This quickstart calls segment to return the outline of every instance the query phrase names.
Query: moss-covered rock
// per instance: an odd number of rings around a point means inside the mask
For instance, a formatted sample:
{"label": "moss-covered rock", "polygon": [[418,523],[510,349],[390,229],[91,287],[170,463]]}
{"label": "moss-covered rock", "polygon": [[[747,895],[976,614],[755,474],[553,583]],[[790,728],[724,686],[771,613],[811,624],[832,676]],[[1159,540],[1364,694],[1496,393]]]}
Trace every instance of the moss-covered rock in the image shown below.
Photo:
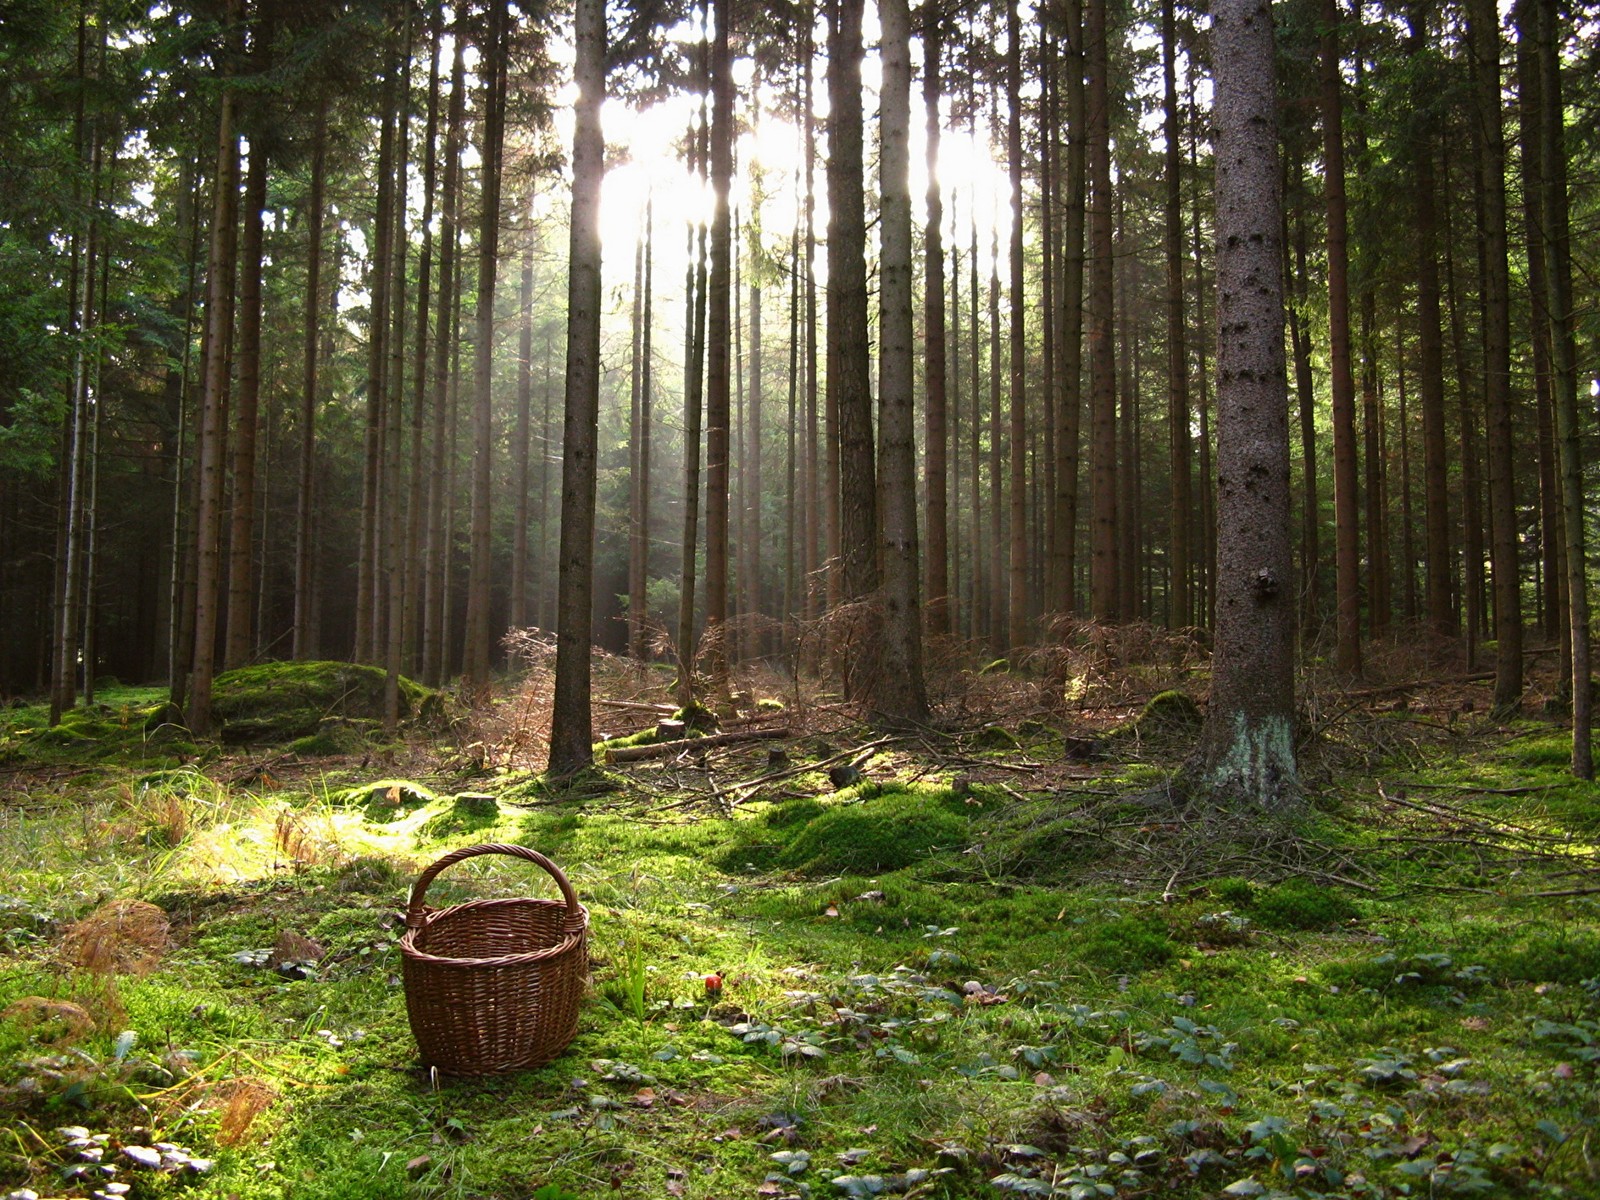
{"label": "moss-covered rock", "polygon": [[[347,663],[318,661],[267,663],[227,672],[215,678],[211,710],[225,742],[287,741],[317,734],[327,719],[382,721],[384,714],[384,670],[375,667]],[[440,694],[402,677],[400,681],[400,716],[407,721],[431,721],[442,715],[443,707]]]}

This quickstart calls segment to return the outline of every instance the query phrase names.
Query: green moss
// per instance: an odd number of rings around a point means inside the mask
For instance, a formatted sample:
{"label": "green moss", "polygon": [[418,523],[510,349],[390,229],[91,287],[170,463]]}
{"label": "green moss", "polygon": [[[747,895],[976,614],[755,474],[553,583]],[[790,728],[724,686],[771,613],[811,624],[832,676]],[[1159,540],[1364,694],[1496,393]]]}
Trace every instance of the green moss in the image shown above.
{"label": "green moss", "polygon": [[682,721],[688,731],[699,733],[715,732],[719,727],[718,718],[712,710],[696,702],[691,702],[673,713],[673,719]]}
{"label": "green moss", "polygon": [[1489,952],[1487,966],[1496,977],[1532,982],[1577,984],[1589,979],[1600,978],[1600,939],[1593,931],[1559,928],[1549,932],[1540,932],[1518,945]]}
{"label": "green moss", "polygon": [[1021,745],[1017,737],[1000,725],[990,725],[979,731],[974,737],[971,744],[975,749],[1006,751],[1019,749]]}
{"label": "green moss", "polygon": [[600,754],[611,749],[653,745],[659,741],[659,728],[654,727],[628,734],[609,737],[593,745],[594,753]]}
{"label": "green moss", "polygon": [[894,792],[877,797],[865,803],[834,806],[801,827],[780,858],[783,864],[817,874],[873,874],[905,868],[940,850],[965,845],[969,822],[936,799],[914,792]]}
{"label": "green moss", "polygon": [[771,829],[788,829],[811,822],[827,811],[824,805],[815,799],[807,798],[793,799],[776,805],[765,814],[765,822]]}
{"label": "green moss", "polygon": [[1077,954],[1084,962],[1108,971],[1129,972],[1158,966],[1174,958],[1178,949],[1163,928],[1133,917],[1124,918],[1090,928],[1081,938]]}
{"label": "green moss", "polygon": [[1208,885],[1211,895],[1226,906],[1236,909],[1250,908],[1257,898],[1257,887],[1246,879],[1235,877],[1227,877],[1214,880]]}
{"label": "green moss", "polygon": [[[329,717],[380,722],[384,715],[384,671],[375,667],[339,662],[278,662],[237,669],[216,677],[211,708],[225,742],[282,741],[315,735]],[[440,694],[402,677],[400,681],[400,712],[402,719],[432,721],[443,713]]]}
{"label": "green moss", "polygon": [[1344,895],[1335,889],[1303,879],[1296,878],[1284,881],[1261,893],[1254,902],[1253,913],[1258,922],[1264,926],[1282,930],[1304,930],[1325,929],[1345,922],[1356,915],[1355,907]]}

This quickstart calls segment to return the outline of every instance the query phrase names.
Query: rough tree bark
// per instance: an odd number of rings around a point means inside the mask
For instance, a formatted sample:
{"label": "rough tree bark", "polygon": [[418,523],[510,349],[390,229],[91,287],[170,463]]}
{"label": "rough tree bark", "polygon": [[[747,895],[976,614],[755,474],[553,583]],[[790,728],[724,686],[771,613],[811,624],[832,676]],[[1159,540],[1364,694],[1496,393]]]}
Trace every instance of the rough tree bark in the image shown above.
{"label": "rough tree bark", "polygon": [[1212,8],[1215,75],[1217,231],[1218,578],[1212,690],[1200,749],[1202,783],[1214,794],[1263,812],[1277,813],[1294,804],[1298,791],[1294,736],[1294,596],[1291,582],[1290,486],[1280,237],[1282,222],[1276,127],[1272,12],[1269,0],[1216,0]]}

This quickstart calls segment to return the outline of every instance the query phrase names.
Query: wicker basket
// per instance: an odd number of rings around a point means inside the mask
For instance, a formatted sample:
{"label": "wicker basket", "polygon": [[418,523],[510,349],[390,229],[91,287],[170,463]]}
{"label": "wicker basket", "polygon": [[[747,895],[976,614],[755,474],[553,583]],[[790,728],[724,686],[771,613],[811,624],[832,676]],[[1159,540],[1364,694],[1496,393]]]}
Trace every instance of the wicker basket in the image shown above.
{"label": "wicker basket", "polygon": [[[482,844],[448,853],[421,874],[413,887],[406,915],[407,930],[400,943],[408,1018],[424,1064],[453,1075],[486,1075],[533,1067],[555,1058],[574,1038],[588,967],[586,943],[588,916],[560,868],[535,850],[510,844]],[[442,870],[465,859],[486,854],[503,854],[533,862],[549,873],[560,888],[562,900],[516,898],[476,900],[434,911],[423,904],[428,887]]]}

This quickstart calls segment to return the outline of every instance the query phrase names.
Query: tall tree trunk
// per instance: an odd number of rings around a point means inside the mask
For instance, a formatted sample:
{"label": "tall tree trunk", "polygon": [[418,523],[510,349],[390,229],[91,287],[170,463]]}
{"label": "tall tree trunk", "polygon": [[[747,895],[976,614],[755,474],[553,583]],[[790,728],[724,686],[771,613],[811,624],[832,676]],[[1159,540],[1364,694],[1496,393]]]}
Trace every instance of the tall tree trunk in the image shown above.
{"label": "tall tree trunk", "polygon": [[1363,287],[1360,299],[1360,340],[1362,357],[1363,462],[1365,481],[1365,520],[1369,633],[1374,637],[1383,635],[1389,627],[1392,608],[1385,435],[1382,390],[1376,341],[1375,292],[1371,285]]}
{"label": "tall tree trunk", "polygon": [[[516,414],[512,448],[514,507],[510,600],[510,625],[514,630],[529,626],[529,540],[531,465],[533,314],[537,229],[528,212],[530,206],[525,200],[522,216],[529,221],[524,239],[519,287],[517,389]],[[630,427],[630,480],[637,479],[637,387],[636,383],[632,399],[633,415]],[[636,380],[639,368],[636,360],[632,369]],[[636,297],[634,323],[638,325]],[[633,626],[633,615],[630,611],[630,636]],[[634,347],[637,354],[637,336],[635,332]]]}
{"label": "tall tree trunk", "polygon": [[[1308,307],[1307,234],[1303,201],[1296,206],[1293,241],[1293,301],[1288,309],[1294,365],[1301,439],[1303,486],[1301,556],[1301,601],[1304,624],[1308,624],[1321,607],[1320,562],[1320,503],[1317,480],[1316,412],[1312,368],[1312,339],[1304,318]],[[1297,189],[1304,195],[1304,164],[1296,164]]]}
{"label": "tall tree trunk", "polygon": [[1428,623],[1437,633],[1449,635],[1457,629],[1451,595],[1452,567],[1441,322],[1436,177],[1434,159],[1434,120],[1428,103],[1431,98],[1427,77],[1423,73],[1431,0],[1417,0],[1407,9],[1410,29],[1406,50],[1417,74],[1413,94],[1415,132],[1411,147],[1414,192],[1416,200],[1418,357],[1417,386],[1423,435],[1425,602]]}
{"label": "tall tree trunk", "polygon": [[1269,0],[1215,0],[1212,39],[1215,69],[1218,314],[1219,572],[1212,692],[1202,739],[1202,778],[1211,790],[1255,809],[1276,813],[1295,802],[1298,791],[1294,736],[1294,595],[1292,590],[1288,445],[1280,235],[1282,224],[1276,125],[1272,13]]}
{"label": "tall tree trunk", "polygon": [[948,351],[949,363],[947,394],[949,400],[948,455],[951,466],[950,502],[947,506],[949,560],[947,632],[954,634],[969,634],[972,610],[969,592],[971,570],[962,566],[974,540],[966,534],[961,509],[963,474],[963,415],[962,320],[960,240],[956,235],[960,228],[956,188],[952,187],[950,212],[952,233],[948,274],[950,282]]}
{"label": "tall tree trunk", "polygon": [[1057,372],[1061,393],[1056,408],[1056,481],[1057,587],[1056,605],[1062,612],[1076,610],[1077,537],[1082,399],[1083,309],[1085,202],[1086,192],[1085,83],[1082,0],[1066,0],[1067,42],[1065,54],[1067,143],[1062,243],[1061,330],[1056,341],[1061,359]]}
{"label": "tall tree trunk", "polygon": [[401,27],[402,65],[399,82],[401,98],[396,115],[396,192],[391,239],[390,327],[387,344],[389,358],[385,379],[388,390],[383,431],[384,467],[381,474],[383,558],[381,569],[383,611],[374,626],[381,631],[386,672],[384,688],[384,733],[392,739],[397,734],[400,711],[400,680],[404,651],[404,618],[407,570],[403,537],[405,527],[404,412],[407,259],[410,244],[406,224],[410,155],[412,37],[409,11]]}
{"label": "tall tree trunk", "polygon": [[1192,243],[1195,271],[1195,345],[1197,356],[1200,497],[1198,504],[1203,540],[1197,611],[1200,623],[1209,628],[1214,624],[1217,572],[1216,480],[1213,472],[1207,334],[1209,328],[1206,307],[1207,288],[1198,175],[1200,128],[1198,112],[1196,74],[1189,76],[1190,156],[1191,175],[1196,177],[1197,187],[1192,213]]}
{"label": "tall tree trunk", "polygon": [[494,431],[492,399],[494,325],[500,217],[501,170],[507,49],[505,0],[491,0],[489,42],[484,55],[486,109],[483,120],[481,211],[479,238],[474,380],[472,493],[469,572],[463,666],[464,683],[474,690],[488,686],[491,646],[490,614],[492,594],[491,534]]}
{"label": "tall tree trunk", "polygon": [[234,127],[235,100],[232,91],[224,88],[220,106],[211,240],[207,271],[207,344],[201,417],[196,446],[198,501],[196,524],[196,576],[192,657],[186,718],[190,730],[201,737],[211,732],[211,693],[214,674],[221,578],[219,565],[226,450],[226,411],[228,406],[229,364],[234,312],[238,201],[238,137]]}
{"label": "tall tree trunk", "polygon": [[628,623],[630,656],[641,662],[646,658],[649,474],[649,413],[646,393],[650,371],[649,350],[647,279],[653,247],[653,196],[647,198],[644,230],[636,248],[633,357],[630,402],[630,539]]}
{"label": "tall tree trunk", "polygon": [[[1463,581],[1462,586],[1463,627],[1466,635],[1467,670],[1477,670],[1477,651],[1486,608],[1483,569],[1482,456],[1479,445],[1479,426],[1464,331],[1454,263],[1452,206],[1446,205],[1442,208],[1444,261],[1451,343],[1457,381],[1458,409],[1461,449],[1461,488]],[[1444,162],[1447,191],[1450,174],[1449,145],[1446,141]]]}
{"label": "tall tree trunk", "polygon": [[1335,535],[1336,669],[1351,677],[1361,672],[1360,526],[1355,423],[1355,388],[1351,364],[1347,216],[1339,39],[1340,17],[1337,0],[1322,0],[1322,25],[1320,59],[1329,299],[1329,364],[1333,439]]}
{"label": "tall tree trunk", "polygon": [[925,112],[927,184],[925,198],[927,216],[924,229],[925,299],[925,441],[927,496],[926,613],[929,634],[945,637],[950,631],[948,503],[947,354],[942,232],[944,195],[938,174],[941,116],[942,14],[934,4],[922,7],[924,64],[922,93]]}
{"label": "tall tree trunk", "polygon": [[1501,117],[1499,18],[1493,0],[1467,0],[1468,41],[1476,104],[1474,126],[1483,180],[1485,272],[1482,281],[1484,315],[1483,348],[1492,570],[1495,602],[1496,662],[1494,704],[1497,711],[1512,712],[1520,705],[1523,688],[1522,653],[1523,637],[1515,503],[1512,401],[1510,383],[1509,300],[1504,138]]}
{"label": "tall tree trunk", "polygon": [[575,0],[575,27],[577,100],[574,132],[563,464],[563,483],[557,643],[549,765],[550,775],[567,778],[592,765],[591,660],[599,391],[602,246],[599,225],[600,192],[605,170],[605,148],[600,119],[605,92],[605,0]]}
{"label": "tall tree trunk", "polygon": [[1593,780],[1591,659],[1581,436],[1583,431],[1578,400],[1565,120],[1560,57],[1560,13],[1555,0],[1538,0],[1540,17],[1536,40],[1539,62],[1542,156],[1547,172],[1542,193],[1545,271],[1552,350],[1554,405],[1560,455],[1572,690],[1573,742],[1571,764],[1575,777]]}
{"label": "tall tree trunk", "polygon": [[982,430],[985,424],[981,385],[983,349],[981,319],[982,302],[978,270],[979,247],[975,188],[969,192],[970,245],[968,258],[970,309],[970,390],[971,400],[970,445],[972,578],[971,637],[987,639],[990,635],[990,581],[992,574],[984,548],[987,542],[992,550],[992,538],[985,538],[981,449]]}
{"label": "tall tree trunk", "polygon": [[[1550,166],[1543,157],[1538,34],[1540,19],[1531,0],[1521,0],[1512,8],[1518,34],[1516,46],[1516,78],[1522,203],[1527,271],[1529,335],[1533,373],[1538,455],[1540,586],[1537,602],[1543,639],[1551,645],[1563,640],[1566,632],[1562,554],[1562,501],[1557,458],[1553,385],[1553,347],[1545,246],[1543,193]],[[1563,677],[1561,685],[1564,690],[1571,682]],[[1568,662],[1563,659],[1563,676]]]}
{"label": "tall tree trunk", "polygon": [[730,0],[711,0],[714,26],[710,68],[713,111],[711,128],[710,175],[713,198],[707,304],[706,390],[706,629],[711,687],[726,692],[729,648],[726,644],[729,613],[731,358],[731,217],[729,197],[733,165],[733,92],[730,38]]}
{"label": "tall tree trunk", "polygon": [[[830,0],[827,79],[829,96],[827,185],[829,206],[828,253],[828,394],[837,414],[839,469],[839,553],[843,599],[865,599],[877,589],[877,493],[874,458],[873,408],[869,377],[868,299],[866,272],[861,64],[863,0]],[[854,695],[863,680],[847,677],[847,694]]]}
{"label": "tall tree trunk", "polygon": [[906,0],[880,0],[883,76],[880,119],[881,251],[880,321],[881,477],[883,484],[882,557],[884,610],[881,662],[872,683],[872,708],[880,722],[898,726],[925,723],[929,711],[922,671],[922,637],[919,584],[914,417],[912,221],[909,170],[910,87],[910,20]]}
{"label": "tall tree trunk", "polygon": [[193,538],[188,536],[188,520],[193,508],[189,503],[191,477],[185,469],[187,442],[194,320],[199,279],[201,176],[199,163],[191,160],[183,165],[188,182],[178,203],[178,225],[188,231],[188,251],[176,323],[181,332],[182,343],[176,370],[169,368],[166,388],[167,406],[173,420],[173,485],[171,533],[171,573],[168,581],[167,668],[171,704],[182,710],[186,700],[187,661],[192,648],[192,630],[185,630],[184,612],[192,612],[192,592],[185,585],[185,573],[193,558]]}
{"label": "tall tree trunk", "polygon": [[321,280],[325,210],[328,100],[318,100],[312,147],[311,182],[306,211],[307,233],[307,268],[303,328],[302,392],[299,413],[300,435],[296,517],[292,657],[301,661],[316,657],[318,640],[311,620],[315,579],[313,528],[316,508],[316,429],[318,405]]}
{"label": "tall tree trunk", "polygon": [[760,281],[753,270],[750,285],[749,386],[746,416],[746,447],[741,464],[746,475],[743,507],[748,519],[744,543],[744,565],[741,572],[746,619],[743,625],[746,658],[761,654],[763,642],[759,620],[765,613],[762,589],[762,527],[763,371],[762,290]]}
{"label": "tall tree trunk", "polygon": [[[73,364],[61,444],[61,468],[56,533],[54,615],[49,723],[53,727],[76,702],[76,684],[81,573],[84,475],[87,457],[89,390],[89,336],[94,320],[99,234],[99,171],[102,149],[98,117],[89,131],[81,97],[74,116],[74,142],[80,166],[86,166],[92,180],[91,197],[81,230],[75,229],[71,238],[71,261],[67,299],[69,333],[74,335]],[[86,92],[87,21],[81,9],[77,35],[76,81],[81,93]],[[74,208],[82,204],[81,184],[73,183]]]}
{"label": "tall tree trunk", "polygon": [[1403,330],[1396,326],[1396,377],[1398,396],[1399,448],[1401,471],[1402,559],[1404,574],[1403,612],[1407,622],[1415,622],[1418,616],[1416,584],[1412,481],[1410,462],[1410,423],[1409,419],[1404,337]]}
{"label": "tall tree trunk", "polygon": [[461,182],[461,133],[464,110],[464,31],[459,17],[455,24],[450,100],[447,108],[440,231],[439,284],[436,324],[427,499],[428,517],[422,631],[422,678],[428,685],[437,686],[447,673],[445,642],[450,543],[447,518],[450,503],[447,424],[451,403],[452,362],[460,347],[453,335],[460,306],[458,253]]}
{"label": "tall tree trunk", "polygon": [[1004,655],[1008,650],[1008,587],[1006,527],[1007,516],[1004,442],[1003,379],[1001,300],[1002,285],[1000,273],[1001,256],[998,228],[993,231],[990,250],[991,271],[988,285],[989,383],[989,440],[988,449],[989,493],[988,562],[987,579],[989,587],[987,635],[994,651]]}
{"label": "tall tree trunk", "polygon": [[1008,649],[1015,650],[1029,645],[1028,617],[1027,466],[1027,409],[1026,288],[1024,261],[1022,131],[1022,39],[1018,0],[1008,0],[1006,77],[1007,97],[1007,151],[1011,190],[1011,224],[1009,238],[1010,289],[1009,370],[1009,454],[1010,458],[1009,567],[1007,634]]}
{"label": "tall tree trunk", "polygon": [[1096,619],[1115,620],[1122,616],[1118,606],[1117,467],[1113,247],[1113,196],[1111,188],[1110,123],[1109,114],[1107,0],[1088,0],[1085,37],[1088,83],[1086,118],[1090,202],[1089,221],[1089,334],[1091,431],[1091,610]]}
{"label": "tall tree trunk", "polygon": [[431,8],[427,115],[424,133],[422,244],[419,258],[412,386],[411,426],[404,562],[405,581],[401,627],[405,671],[414,674],[421,664],[421,625],[425,603],[426,575],[424,520],[428,484],[424,473],[424,447],[431,379],[429,372],[429,337],[434,246],[432,226],[436,197],[443,4],[435,3]]}
{"label": "tall tree trunk", "polygon": [[1166,262],[1168,409],[1170,452],[1170,518],[1171,524],[1169,625],[1180,627],[1192,624],[1190,582],[1192,488],[1185,305],[1184,300],[1183,217],[1181,205],[1181,135],[1176,78],[1176,29],[1175,0],[1162,0],[1162,53],[1165,119],[1165,186],[1164,239]]}
{"label": "tall tree trunk", "polygon": [[382,463],[389,315],[388,304],[393,223],[397,81],[401,66],[398,54],[390,50],[381,100],[382,109],[376,204],[370,264],[370,311],[368,330],[367,401],[364,431],[363,477],[355,605],[355,660],[371,663],[376,651],[377,631],[375,627],[380,593]]}
{"label": "tall tree trunk", "polygon": [[[679,618],[677,637],[678,676],[676,690],[680,704],[687,705],[694,697],[696,555],[698,534],[707,300],[707,253],[708,225],[702,217],[688,232],[691,251],[688,257],[686,288],[685,354],[686,360],[684,443],[685,479]],[[698,132],[691,135],[691,170],[698,170],[705,180],[709,163],[709,123],[706,105],[702,99]],[[702,74],[708,74],[708,65],[702,62]],[[702,44],[703,61],[709,50]]]}
{"label": "tall tree trunk", "polygon": [[[804,167],[803,212],[805,250],[804,273],[804,371],[805,375],[804,500],[805,510],[802,571],[805,582],[803,616],[810,622],[820,616],[825,592],[820,575],[824,568],[818,552],[823,542],[822,449],[819,443],[819,395],[817,337],[818,321],[815,264],[817,245],[815,223],[816,121],[813,102],[815,66],[813,47],[813,6],[807,3],[803,40],[803,109]],[[813,661],[817,648],[815,638],[809,640]]]}
{"label": "tall tree trunk", "polygon": [[252,143],[246,172],[240,246],[236,376],[235,433],[233,448],[233,499],[230,518],[226,619],[224,639],[224,668],[229,670],[245,665],[251,657],[256,473],[256,448],[261,370],[263,211],[267,202],[267,165],[263,142],[257,137]]}

